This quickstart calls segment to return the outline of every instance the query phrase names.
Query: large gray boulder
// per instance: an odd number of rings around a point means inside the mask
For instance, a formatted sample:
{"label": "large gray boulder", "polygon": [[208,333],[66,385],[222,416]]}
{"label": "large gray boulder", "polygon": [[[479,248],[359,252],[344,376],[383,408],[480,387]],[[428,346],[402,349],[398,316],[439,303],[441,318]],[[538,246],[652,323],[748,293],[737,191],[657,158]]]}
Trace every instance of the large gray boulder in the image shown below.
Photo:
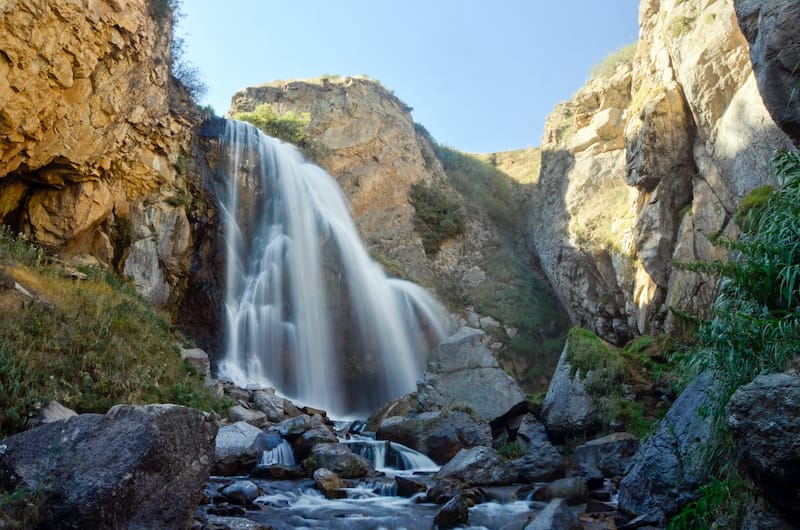
{"label": "large gray boulder", "polygon": [[47,518],[46,527],[70,529],[86,528],[173,529],[186,528],[200,500],[214,455],[214,442],[217,431],[216,424],[201,412],[177,405],[126,406],[115,406],[106,414],[86,414],[50,423],[8,438],[0,444],[0,485],[7,491],[23,488],[35,491]]}
{"label": "large gray boulder", "polygon": [[569,344],[565,344],[559,359],[542,405],[541,418],[548,431],[557,439],[582,435],[596,431],[600,424],[598,407],[595,401],[588,393],[585,386],[587,374],[581,374],[578,370],[572,375],[572,368],[567,359],[567,355]]}
{"label": "large gray boulder", "polygon": [[221,427],[216,437],[215,444],[213,473],[219,475],[231,475],[247,471],[255,465],[266,448],[263,443],[259,441],[262,430],[246,422],[242,421]]}
{"label": "large gray boulder", "polygon": [[605,476],[612,477],[616,475],[623,475],[632,458],[638,450],[640,445],[639,439],[629,433],[622,432],[611,434],[588,442],[576,448],[573,455],[575,463],[586,463],[598,468]]}
{"label": "large gray boulder", "polygon": [[477,446],[492,446],[491,429],[487,423],[477,423],[470,414],[459,411],[434,411],[414,415],[406,418],[397,416],[386,419],[381,424],[376,434],[378,439],[398,442],[425,454],[439,464],[444,464],[462,449]]}
{"label": "large gray boulder", "polygon": [[740,28],[750,44],[750,57],[759,91],[766,107],[774,121],[790,136],[796,145],[800,145],[800,82],[800,33],[797,28],[800,17],[800,4],[795,0],[735,0],[734,5]]}
{"label": "large gray boulder", "polygon": [[711,373],[704,373],[697,377],[678,397],[660,424],[657,432],[644,443],[633,458],[627,473],[620,484],[618,501],[620,509],[637,515],[652,514],[664,522],[670,516],[676,513],[688,502],[695,499],[698,487],[706,482],[707,472],[704,450],[711,439],[713,430],[712,416],[709,412],[716,399],[715,393],[718,386]]}
{"label": "large gray boulder", "polygon": [[483,331],[470,328],[462,328],[459,332],[441,342],[430,358],[426,371],[418,383],[417,399],[425,411],[459,408],[471,409],[479,420],[492,423],[526,409],[527,405],[526,398],[517,384],[499,365],[492,353],[481,343],[486,335]]}
{"label": "large gray boulder", "polygon": [[311,457],[315,460],[317,468],[326,468],[340,477],[346,479],[361,478],[367,476],[371,476],[375,474],[375,469],[371,462],[365,458],[350,451],[345,444],[333,443],[322,443],[315,446],[311,453]]}
{"label": "large gray boulder", "polygon": [[731,398],[727,406],[727,422],[733,436],[741,468],[750,476],[757,487],[775,506],[796,518],[800,518],[800,377],[783,373],[777,373],[757,377],[753,382],[738,389]]}
{"label": "large gray boulder", "polygon": [[511,463],[504,459],[492,447],[476,447],[468,449],[463,449],[435,475],[435,479],[455,479],[474,486],[495,485],[507,485],[513,483],[517,477],[517,471]]}

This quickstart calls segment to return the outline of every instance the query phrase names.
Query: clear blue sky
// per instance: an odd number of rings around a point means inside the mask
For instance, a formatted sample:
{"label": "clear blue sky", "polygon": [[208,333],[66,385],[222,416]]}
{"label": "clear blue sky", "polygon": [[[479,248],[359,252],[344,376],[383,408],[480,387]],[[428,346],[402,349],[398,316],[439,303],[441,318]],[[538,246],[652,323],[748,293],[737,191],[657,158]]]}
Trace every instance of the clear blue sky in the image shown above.
{"label": "clear blue sky", "polygon": [[241,88],[266,82],[331,74],[350,75],[366,74],[378,80],[414,109],[414,120],[424,125],[439,142],[469,152],[491,152],[539,145],[546,117],[556,103],[569,99],[588,79],[590,69],[608,54],[636,40],[638,0],[241,0],[183,0],[184,17],[178,30],[186,38],[186,57],[200,69],[210,89],[206,100],[219,115],[227,112],[232,95]]}

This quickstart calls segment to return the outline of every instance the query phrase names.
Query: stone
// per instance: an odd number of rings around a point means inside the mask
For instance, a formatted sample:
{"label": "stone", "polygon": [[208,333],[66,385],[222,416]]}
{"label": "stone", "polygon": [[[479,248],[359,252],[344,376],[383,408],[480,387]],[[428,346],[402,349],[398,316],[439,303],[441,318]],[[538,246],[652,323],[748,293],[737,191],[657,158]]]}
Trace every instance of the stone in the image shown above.
{"label": "stone", "polygon": [[514,465],[518,467],[520,479],[524,481],[533,482],[550,480],[564,475],[564,457],[550,442],[544,427],[532,414],[525,414],[522,419],[516,433],[516,440],[520,442],[525,449],[525,455],[514,461]]}
{"label": "stone", "polygon": [[284,438],[295,438],[313,427],[311,417],[305,414],[304,414],[284,420],[274,427]]}
{"label": "stone", "polygon": [[181,346],[180,351],[181,359],[188,363],[191,366],[200,374],[209,379],[211,375],[210,368],[210,361],[207,353],[203,350],[199,348],[182,348]]}
{"label": "stone", "polygon": [[462,449],[455,457],[442,467],[435,477],[437,479],[455,479],[474,486],[501,485],[509,485],[517,479],[517,472],[513,465],[504,459],[491,447],[475,447],[468,449]]}
{"label": "stone", "polygon": [[206,518],[206,524],[202,525],[202,530],[271,530],[272,526],[263,525],[254,521],[241,517],[213,515],[208,515]]}
{"label": "stone", "polygon": [[320,468],[315,470],[313,476],[315,482],[315,486],[329,499],[338,499],[347,498],[347,492],[343,489],[345,485],[341,478],[333,472],[325,468]]}
{"label": "stone", "polygon": [[310,429],[301,434],[294,442],[293,448],[297,457],[301,460],[311,453],[314,446],[321,443],[338,443],[338,437],[325,425]]}
{"label": "stone", "polygon": [[37,421],[39,424],[43,424],[65,419],[72,417],[77,416],[76,412],[63,405],[57,401],[50,401],[47,406],[40,411],[37,417]]}
{"label": "stone", "polygon": [[506,372],[501,369],[493,355],[482,343],[485,336],[484,331],[463,327],[459,332],[441,342],[431,355],[426,371],[417,383],[417,399],[425,411],[466,407],[473,412],[477,418],[490,424],[527,408],[527,400],[517,384]]}
{"label": "stone", "polygon": [[396,475],[395,479],[397,486],[397,495],[403,497],[412,497],[417,494],[426,492],[427,488],[426,484],[413,478],[400,475]]}
{"label": "stone", "polygon": [[427,490],[427,500],[431,502],[442,505],[457,496],[462,494],[465,490],[469,489],[469,485],[458,479],[454,478],[440,478]]}
{"label": "stone", "polygon": [[139,406],[117,405],[106,414],[85,414],[53,422],[10,437],[3,441],[4,450],[0,456],[0,481],[7,492],[22,488],[38,491],[48,526],[68,528],[186,528],[201,497],[213,457],[216,425],[201,412],[177,405],[155,405]]}
{"label": "stone", "polygon": [[532,522],[525,526],[525,530],[582,530],[583,526],[569,509],[566,503],[563,499],[554,499],[538,514]]}
{"label": "stone", "polygon": [[740,467],[751,479],[761,493],[774,505],[786,514],[794,518],[800,517],[800,440],[800,376],[783,373],[776,373],[758,377],[750,383],[741,387],[731,396],[726,409],[727,423],[735,443]]}
{"label": "stone", "polygon": [[274,389],[268,390],[258,390],[253,393],[253,400],[255,407],[265,413],[269,422],[279,422],[285,419],[286,414],[284,408],[284,399],[276,395]]}
{"label": "stone", "polygon": [[574,452],[573,457],[576,463],[587,463],[597,467],[606,477],[623,476],[631,459],[639,448],[639,439],[629,433],[618,432],[596,439],[577,447]]}
{"label": "stone", "polygon": [[707,480],[707,469],[703,455],[704,446],[711,440],[713,429],[711,416],[700,413],[705,408],[712,406],[718,384],[711,373],[706,372],[695,378],[677,398],[660,424],[656,432],[642,444],[630,463],[625,476],[620,483],[618,499],[621,510],[638,515],[651,514],[663,522],[676,513],[688,502],[694,499],[698,488]]}
{"label": "stone", "polygon": [[466,412],[448,410],[444,412],[437,411],[418,414],[405,418],[396,416],[387,419],[382,422],[376,434],[377,439],[397,442],[423,453],[439,464],[444,464],[463,448],[492,445],[491,430],[487,424],[479,424]]}
{"label": "stone", "polygon": [[261,427],[267,424],[268,422],[266,414],[258,410],[245,408],[241,405],[236,405],[228,408],[228,419],[233,422],[246,422],[252,425]]}
{"label": "stone", "polygon": [[468,520],[468,504],[466,500],[460,496],[456,496],[445,503],[434,518],[434,523],[436,528],[447,529],[467,524]]}
{"label": "stone", "polygon": [[359,478],[374,475],[375,471],[371,462],[365,458],[351,452],[344,444],[332,443],[322,443],[317,445],[311,450],[311,455],[314,459],[318,467],[326,468],[342,478],[348,479]]}
{"label": "stone", "polygon": [[252,504],[255,499],[260,495],[260,491],[257,485],[253,482],[249,480],[237,480],[223,488],[221,492],[229,501],[238,504]]}
{"label": "stone", "polygon": [[568,344],[566,344],[560,356],[542,405],[541,418],[548,431],[557,438],[561,439],[596,431],[599,427],[599,416],[597,404],[586,390],[584,382],[587,374],[581,374],[577,371],[571,376],[572,367],[567,360]]}
{"label": "stone", "polygon": [[556,498],[564,499],[568,505],[574,505],[581,504],[587,501],[589,497],[589,491],[585,480],[581,477],[568,477],[553,481],[536,490],[534,494],[534,500],[550,500]]}
{"label": "stone", "polygon": [[245,422],[239,422],[221,427],[216,437],[215,454],[215,460],[213,468],[213,473],[221,475],[232,475],[251,468],[259,459],[263,450],[258,441],[262,431],[258,428]]}

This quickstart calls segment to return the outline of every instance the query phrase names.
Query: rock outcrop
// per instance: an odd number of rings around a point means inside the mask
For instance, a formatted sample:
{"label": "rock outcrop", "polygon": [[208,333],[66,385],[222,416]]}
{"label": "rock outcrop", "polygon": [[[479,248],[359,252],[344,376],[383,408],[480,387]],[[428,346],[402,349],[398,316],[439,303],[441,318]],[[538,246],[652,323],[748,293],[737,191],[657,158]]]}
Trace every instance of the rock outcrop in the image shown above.
{"label": "rock outcrop", "polygon": [[705,275],[673,268],[672,261],[725,259],[725,251],[711,245],[712,235],[736,236],[738,228],[730,221],[740,200],[755,187],[770,183],[768,163],[772,150],[793,145],[766,111],[750,62],[747,41],[737,25],[732,0],[714,2],[647,0],[640,5],[640,38],[633,61],[620,63],[611,74],[591,80],[570,102],[557,106],[548,119],[542,144],[542,166],[534,197],[528,239],[575,324],[591,329],[606,340],[620,344],[639,334],[674,330],[677,326],[667,307],[702,313],[712,300],[716,283]]}
{"label": "rock outcrop", "polygon": [[148,300],[164,307],[179,300],[188,268],[191,237],[186,204],[189,200],[186,161],[193,146],[192,129],[203,118],[170,74],[171,10],[153,8],[156,3],[143,0],[101,2],[89,9],[68,0],[41,2],[24,0],[5,10],[0,34],[0,222],[24,233],[36,242],[85,263],[116,266],[130,277]]}
{"label": "rock outcrop", "polygon": [[738,389],[731,398],[727,406],[727,423],[732,433],[741,467],[767,499],[791,517],[797,518],[800,514],[798,500],[800,496],[800,377],[783,373],[758,376],[753,382]]}
{"label": "rock outcrop", "polygon": [[0,447],[0,482],[5,491],[24,489],[35,492],[50,528],[186,528],[200,498],[214,455],[214,442],[217,426],[200,411],[174,405],[150,405],[145,406],[115,406],[106,415],[86,414],[53,422],[5,439]]}

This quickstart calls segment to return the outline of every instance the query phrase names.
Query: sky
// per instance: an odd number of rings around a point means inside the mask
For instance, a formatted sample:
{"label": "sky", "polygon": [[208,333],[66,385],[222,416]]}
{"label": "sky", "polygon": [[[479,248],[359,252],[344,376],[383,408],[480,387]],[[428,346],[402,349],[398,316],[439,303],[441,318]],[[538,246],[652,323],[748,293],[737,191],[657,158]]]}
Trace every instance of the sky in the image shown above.
{"label": "sky", "polygon": [[317,77],[324,74],[353,75],[365,74],[378,80],[412,108],[413,120],[423,125],[438,142],[463,151],[483,153],[539,146],[546,118],[556,103],[568,100],[588,80],[590,69],[610,53],[638,39],[638,0],[225,0],[182,0],[183,17],[176,31],[185,38],[185,57],[199,68],[210,90],[202,103],[212,105],[218,116],[227,113],[233,93],[243,88],[272,81]]}

